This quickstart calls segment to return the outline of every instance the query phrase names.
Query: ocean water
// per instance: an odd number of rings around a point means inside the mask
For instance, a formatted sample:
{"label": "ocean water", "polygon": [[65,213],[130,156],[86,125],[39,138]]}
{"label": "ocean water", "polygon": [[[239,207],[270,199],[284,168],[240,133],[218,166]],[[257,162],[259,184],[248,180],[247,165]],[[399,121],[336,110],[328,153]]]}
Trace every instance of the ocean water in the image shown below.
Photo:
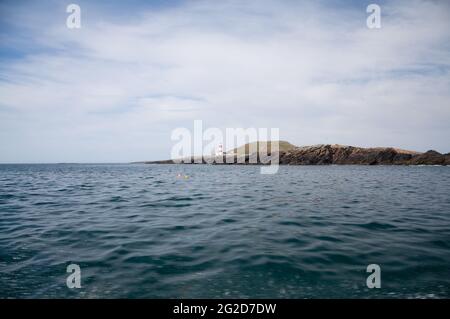
{"label": "ocean water", "polygon": [[[7,298],[352,298],[450,298],[450,167],[348,166],[285,166],[275,175],[260,175],[258,166],[156,165],[0,165],[0,298]],[[81,289],[69,289],[66,285],[66,267],[73,262],[81,267]],[[368,289],[366,283],[368,264],[378,264],[381,268],[381,289]],[[177,178],[180,173],[189,177]]]}

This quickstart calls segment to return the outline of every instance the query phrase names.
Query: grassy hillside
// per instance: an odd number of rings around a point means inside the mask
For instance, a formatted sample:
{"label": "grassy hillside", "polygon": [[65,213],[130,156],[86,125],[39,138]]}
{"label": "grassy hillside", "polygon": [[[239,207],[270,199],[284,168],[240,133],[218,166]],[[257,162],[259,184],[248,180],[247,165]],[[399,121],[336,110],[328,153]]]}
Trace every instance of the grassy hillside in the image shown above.
{"label": "grassy hillside", "polygon": [[[228,151],[228,153],[235,153],[240,156],[243,155],[248,155],[250,150],[258,152],[260,151],[265,152],[269,152],[271,151],[272,141],[260,141],[256,142],[248,143],[232,150],[233,151]],[[289,143],[290,142],[284,141],[279,141],[279,150],[282,151],[287,151],[296,148],[296,146]]]}

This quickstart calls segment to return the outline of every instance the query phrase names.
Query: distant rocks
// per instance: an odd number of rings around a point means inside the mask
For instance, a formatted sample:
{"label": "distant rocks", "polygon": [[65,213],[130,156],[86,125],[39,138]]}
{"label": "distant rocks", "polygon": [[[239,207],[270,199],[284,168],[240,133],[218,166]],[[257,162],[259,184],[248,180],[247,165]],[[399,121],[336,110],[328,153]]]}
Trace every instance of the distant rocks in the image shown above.
{"label": "distant rocks", "polygon": [[290,165],[316,165],[339,164],[377,165],[450,165],[450,154],[441,154],[435,151],[429,151],[425,153],[421,153],[393,148],[365,148],[349,146],[335,145],[317,145],[315,146],[300,147],[284,152],[280,152],[280,163]]}
{"label": "distant rocks", "polygon": [[[431,150],[424,153],[405,150],[389,147],[365,148],[333,144],[296,147],[289,143],[289,147],[281,147],[279,153],[279,163],[282,165],[329,165],[333,164],[348,165],[450,165],[450,153],[444,154]],[[246,164],[255,163],[252,159],[257,159],[256,164],[262,164],[266,161],[261,161],[257,154],[237,154],[231,159],[231,164]],[[211,163],[214,158],[208,157],[196,162],[201,163]],[[156,164],[168,164],[174,162],[170,160],[163,161],[145,162]],[[194,158],[185,162],[194,162]],[[247,149],[245,144],[242,149]],[[268,155],[276,156],[276,153],[272,154]]]}
{"label": "distant rocks", "polygon": [[431,150],[424,153],[418,155],[411,158],[407,164],[412,165],[450,165],[450,153],[448,153],[444,155],[440,153],[433,150]]}

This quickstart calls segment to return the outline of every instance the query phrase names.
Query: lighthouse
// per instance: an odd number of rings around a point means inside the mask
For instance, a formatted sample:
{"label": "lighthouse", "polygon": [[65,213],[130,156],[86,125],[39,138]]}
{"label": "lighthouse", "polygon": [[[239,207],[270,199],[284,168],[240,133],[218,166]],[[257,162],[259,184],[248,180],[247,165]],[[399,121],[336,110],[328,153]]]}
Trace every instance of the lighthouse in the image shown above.
{"label": "lighthouse", "polygon": [[224,152],[223,151],[223,144],[219,144],[216,150],[216,154],[214,155],[219,156],[223,156]]}

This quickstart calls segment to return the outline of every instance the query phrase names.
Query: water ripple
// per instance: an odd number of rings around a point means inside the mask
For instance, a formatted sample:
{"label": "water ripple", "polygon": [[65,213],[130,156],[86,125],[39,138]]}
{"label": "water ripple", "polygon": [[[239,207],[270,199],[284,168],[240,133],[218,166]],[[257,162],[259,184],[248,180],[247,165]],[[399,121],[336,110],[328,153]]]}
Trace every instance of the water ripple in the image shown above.
{"label": "water ripple", "polygon": [[[82,298],[114,297],[137,298],[189,297],[226,298],[341,298],[449,298],[450,292],[450,169],[443,167],[367,167],[359,166],[281,167],[277,175],[260,175],[258,166],[156,165],[66,165],[0,165],[0,297],[30,298],[53,297]],[[65,286],[66,266],[75,262],[82,268],[83,288],[75,292]],[[367,264],[378,263],[382,268],[383,288],[373,291],[365,286]],[[177,174],[188,175],[189,179],[179,179]]]}

